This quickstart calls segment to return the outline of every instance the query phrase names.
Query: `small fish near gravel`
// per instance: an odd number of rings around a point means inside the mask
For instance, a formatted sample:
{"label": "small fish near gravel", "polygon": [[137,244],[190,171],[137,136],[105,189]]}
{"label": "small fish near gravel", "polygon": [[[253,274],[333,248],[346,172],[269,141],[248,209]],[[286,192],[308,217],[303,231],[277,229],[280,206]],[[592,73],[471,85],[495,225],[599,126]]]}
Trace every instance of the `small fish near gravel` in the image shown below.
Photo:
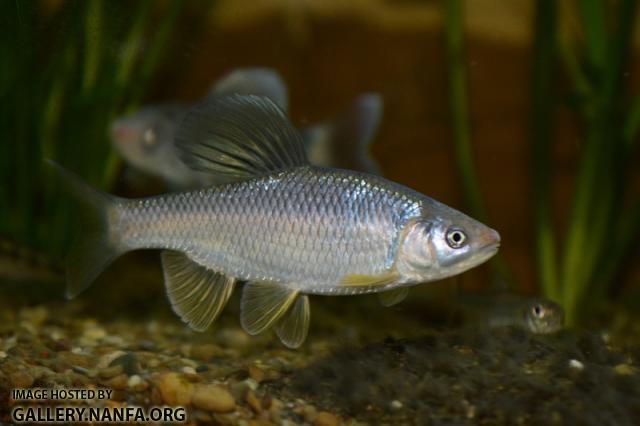
{"label": "small fish near gravel", "polygon": [[496,254],[501,239],[496,231],[433,199],[378,176],[346,170],[315,167],[308,162],[301,137],[283,112],[268,98],[238,95],[226,98],[208,100],[189,111],[175,137],[183,161],[195,170],[223,176],[232,182],[195,191],[168,194],[144,199],[120,199],[94,190],[57,164],[48,162],[83,208],[85,221],[80,240],[70,250],[67,263],[68,297],[74,297],[88,287],[107,265],[125,252],[146,248],[161,249],[166,289],[173,308],[183,321],[196,330],[207,329],[224,308],[238,281],[245,281],[241,303],[241,324],[247,333],[254,336],[272,328],[286,347],[297,348],[306,340],[310,318],[309,295],[353,295],[379,293],[384,307],[400,303],[413,285],[457,275],[484,262]]}

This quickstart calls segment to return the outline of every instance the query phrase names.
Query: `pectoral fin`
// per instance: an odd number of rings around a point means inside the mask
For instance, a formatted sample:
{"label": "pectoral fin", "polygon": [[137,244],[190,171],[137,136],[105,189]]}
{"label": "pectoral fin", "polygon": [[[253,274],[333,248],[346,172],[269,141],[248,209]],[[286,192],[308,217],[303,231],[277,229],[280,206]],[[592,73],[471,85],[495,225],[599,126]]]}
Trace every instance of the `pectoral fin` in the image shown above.
{"label": "pectoral fin", "polygon": [[243,328],[248,334],[255,335],[259,334],[267,329],[283,316],[295,301],[300,291],[289,289],[281,284],[270,282],[249,282],[245,284],[242,296],[241,305],[241,324]]}
{"label": "pectoral fin", "polygon": [[344,276],[340,282],[340,286],[349,287],[377,287],[392,284],[396,282],[398,275],[395,271],[389,271],[379,275],[375,275],[353,274]]}
{"label": "pectoral fin", "polygon": [[226,304],[233,291],[235,279],[211,270],[193,261],[183,253],[172,251],[162,251],[162,259],[167,293],[175,313],[192,328],[198,331],[202,331],[209,327],[218,316]]}
{"label": "pectoral fin", "polygon": [[380,293],[378,295],[380,301],[383,306],[388,307],[395,305],[403,301],[407,296],[409,292],[408,287],[402,287],[395,289],[391,290]]}
{"label": "pectoral fin", "polygon": [[275,326],[275,330],[282,343],[286,346],[293,349],[300,347],[303,344],[308,332],[310,317],[310,309],[309,300],[307,295],[299,295],[293,304],[289,309],[277,322]]}

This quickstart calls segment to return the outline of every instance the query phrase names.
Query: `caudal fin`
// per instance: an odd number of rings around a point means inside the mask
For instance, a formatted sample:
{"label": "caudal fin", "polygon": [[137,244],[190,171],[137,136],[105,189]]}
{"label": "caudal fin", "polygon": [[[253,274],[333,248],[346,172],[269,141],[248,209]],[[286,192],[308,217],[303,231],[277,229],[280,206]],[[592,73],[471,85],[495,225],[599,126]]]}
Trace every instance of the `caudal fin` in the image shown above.
{"label": "caudal fin", "polygon": [[118,244],[117,233],[113,226],[113,218],[117,216],[119,199],[108,194],[98,191],[82,181],[80,177],[62,167],[53,161],[45,160],[46,164],[52,171],[64,190],[68,192],[77,205],[78,221],[78,228],[66,257],[67,298],[72,298],[84,291],[109,264],[117,257],[127,251],[127,247]]}
{"label": "caudal fin", "polygon": [[381,120],[383,108],[383,102],[380,94],[368,93],[356,97],[346,109],[332,120],[303,130],[302,134],[312,163],[317,165],[344,168],[376,174],[381,174],[379,166],[371,154],[370,149]]}

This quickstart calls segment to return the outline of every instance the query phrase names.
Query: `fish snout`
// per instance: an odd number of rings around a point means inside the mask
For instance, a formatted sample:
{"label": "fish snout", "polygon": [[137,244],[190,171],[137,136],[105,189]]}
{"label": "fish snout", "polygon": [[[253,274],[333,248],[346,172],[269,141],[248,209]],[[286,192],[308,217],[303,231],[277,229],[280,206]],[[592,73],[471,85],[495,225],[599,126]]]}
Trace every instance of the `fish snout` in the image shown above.
{"label": "fish snout", "polygon": [[480,235],[480,240],[481,246],[495,248],[495,249],[499,248],[501,239],[500,234],[496,231],[490,228],[485,229]]}
{"label": "fish snout", "polygon": [[125,120],[117,120],[113,122],[110,128],[110,132],[111,138],[115,143],[120,145],[125,144],[129,144],[133,143],[139,139],[140,133],[139,129],[129,123]]}

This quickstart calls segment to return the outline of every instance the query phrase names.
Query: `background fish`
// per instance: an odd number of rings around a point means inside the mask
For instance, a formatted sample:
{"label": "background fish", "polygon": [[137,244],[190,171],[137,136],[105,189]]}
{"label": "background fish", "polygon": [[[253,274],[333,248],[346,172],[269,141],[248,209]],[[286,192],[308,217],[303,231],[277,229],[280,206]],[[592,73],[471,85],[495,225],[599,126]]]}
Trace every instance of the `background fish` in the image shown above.
{"label": "background fish", "polygon": [[[173,189],[183,189],[199,187],[221,182],[221,177],[195,172],[180,161],[174,148],[176,129],[190,107],[184,104],[168,104],[145,107],[132,115],[118,119],[111,125],[111,137],[114,146],[128,164],[147,174],[160,177]],[[364,94],[356,98],[345,111],[334,119],[302,130],[303,139],[311,164],[323,166],[342,167],[379,174],[379,168],[371,156],[369,149],[380,122],[382,111],[382,100],[378,94]],[[234,94],[268,97],[283,111],[288,111],[288,92],[285,84],[275,71],[264,68],[248,68],[233,71],[215,84],[207,97],[222,97]]]}
{"label": "background fish", "polygon": [[220,174],[232,182],[205,189],[130,201],[94,191],[67,171],[54,166],[86,209],[84,230],[68,255],[68,296],[73,297],[85,289],[114,258],[128,251],[145,248],[161,248],[166,289],[174,311],[195,330],[204,330],[215,320],[228,300],[237,280],[246,281],[241,299],[241,325],[252,336],[273,327],[283,344],[295,349],[306,339],[310,317],[309,294],[342,295],[380,293],[384,305],[392,305],[405,298],[409,286],[458,274],[487,260],[497,252],[500,240],[497,232],[457,211],[412,190],[378,176],[346,170],[315,167],[308,162],[301,137],[284,114],[271,100],[250,96],[210,99],[190,111],[182,122],[175,140],[184,163],[205,173]]}
{"label": "background fish", "polygon": [[482,325],[490,327],[500,327],[515,326],[537,334],[548,334],[557,332],[564,327],[564,310],[557,304],[544,298],[527,296],[510,293],[484,294],[466,294],[460,297],[458,306],[466,323],[473,325]]}

